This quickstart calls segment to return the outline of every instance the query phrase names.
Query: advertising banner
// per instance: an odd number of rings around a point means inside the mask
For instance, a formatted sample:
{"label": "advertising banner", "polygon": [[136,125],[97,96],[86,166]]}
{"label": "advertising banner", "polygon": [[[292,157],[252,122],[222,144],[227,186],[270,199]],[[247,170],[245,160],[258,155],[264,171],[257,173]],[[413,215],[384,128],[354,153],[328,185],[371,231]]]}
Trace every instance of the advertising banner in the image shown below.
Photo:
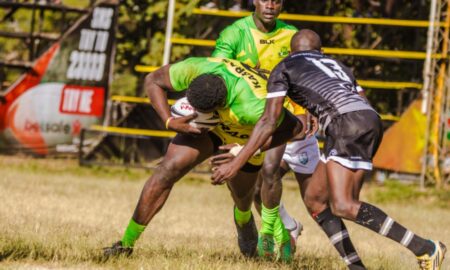
{"label": "advertising banner", "polygon": [[112,1],[103,1],[94,6],[90,12],[81,18],[55,43],[35,61],[32,68],[24,74],[12,85],[7,89],[0,107],[0,150],[9,152],[17,150],[23,150],[39,155],[45,155],[57,150],[58,146],[71,145],[77,139],[81,129],[102,121],[104,114],[114,55],[114,38],[116,21],[117,5]]}

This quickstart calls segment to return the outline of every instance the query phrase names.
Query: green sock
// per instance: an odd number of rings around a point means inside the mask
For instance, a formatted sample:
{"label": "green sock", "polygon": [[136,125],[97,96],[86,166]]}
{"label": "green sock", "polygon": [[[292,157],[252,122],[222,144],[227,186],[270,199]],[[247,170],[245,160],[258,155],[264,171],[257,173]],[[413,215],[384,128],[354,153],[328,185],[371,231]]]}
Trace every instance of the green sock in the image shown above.
{"label": "green sock", "polygon": [[262,225],[260,231],[260,233],[268,235],[274,235],[274,225],[277,218],[279,219],[279,206],[276,207],[272,209],[269,209],[262,205],[261,216],[262,221]]}
{"label": "green sock", "polygon": [[285,227],[282,221],[280,216],[278,216],[274,224],[274,238],[276,243],[281,244],[282,244],[290,240],[290,237],[289,232]]}
{"label": "green sock", "polygon": [[249,222],[251,218],[252,214],[251,210],[246,211],[242,211],[240,210],[236,207],[234,207],[234,216],[237,224],[241,227]]}
{"label": "green sock", "polygon": [[132,219],[131,219],[121,241],[123,247],[133,247],[136,240],[140,237],[141,233],[145,230],[146,226],[145,225],[141,225],[137,223]]}

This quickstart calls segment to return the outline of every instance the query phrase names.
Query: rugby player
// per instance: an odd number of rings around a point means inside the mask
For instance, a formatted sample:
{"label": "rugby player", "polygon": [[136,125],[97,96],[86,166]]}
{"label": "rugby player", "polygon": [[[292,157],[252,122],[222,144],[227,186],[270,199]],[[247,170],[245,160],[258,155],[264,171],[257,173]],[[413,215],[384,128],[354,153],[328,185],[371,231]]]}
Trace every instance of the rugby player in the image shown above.
{"label": "rugby player", "polygon": [[[278,172],[281,155],[285,164],[292,168],[299,184],[302,197],[308,210],[312,213],[317,213],[327,208],[328,198],[326,176],[319,172],[313,173],[319,161],[319,149],[317,140],[315,136],[310,136],[298,140],[294,140],[286,146],[281,146],[267,151],[261,174],[255,189],[255,206],[261,214],[262,222],[258,244],[260,256],[272,257],[274,250],[274,239],[277,245],[277,256],[288,262],[295,251],[296,240],[303,226],[288,214],[280,200],[282,193],[281,175],[288,171]],[[291,37],[297,32],[297,28],[278,19],[283,6],[283,0],[254,0],[255,10],[253,14],[236,21],[221,32],[212,57],[220,57],[238,60],[251,66],[268,73],[283,59],[289,54]],[[349,268],[360,269],[364,268],[351,242],[350,237],[345,237],[343,241],[332,242],[345,262],[348,255],[355,258]],[[328,235],[346,231],[345,225],[340,218],[329,216],[330,220],[322,221],[321,227]],[[284,105],[293,113],[306,122],[305,109],[290,101]],[[213,157],[212,161],[222,159],[222,155]],[[286,233],[285,227],[290,233]],[[281,222],[277,221],[281,218]]]}
{"label": "rugby player", "polygon": [[[213,154],[220,145],[234,143],[245,144],[254,127],[264,110],[266,99],[267,83],[266,78],[261,76],[251,68],[246,65],[234,60],[215,58],[189,58],[181,62],[165,66],[146,76],[145,88],[154,108],[169,129],[178,132],[169,145],[166,153],[162,161],[145,184],[132,217],[121,240],[104,249],[104,255],[108,257],[122,254],[130,255],[136,241],[154,216],[160,211],[168,197],[174,184],[193,168]],[[255,257],[258,236],[251,210],[254,188],[258,173],[264,158],[262,154],[257,154],[248,161],[227,184],[234,202],[234,218],[238,236],[238,243],[241,253],[247,257]],[[202,131],[189,125],[189,121],[193,119],[195,115],[176,118],[171,117],[170,111],[167,101],[167,91],[181,92],[186,90],[187,98],[191,105],[200,112],[208,112],[217,111],[221,121],[211,132]],[[283,116],[277,128],[278,132],[268,142],[275,145],[279,141],[283,141],[294,134],[286,134],[282,131],[297,132],[301,131],[301,125],[294,116],[287,112]],[[290,129],[291,124],[297,126],[296,130]]]}
{"label": "rugby player", "polygon": [[214,184],[222,183],[234,175],[236,170],[242,166],[247,159],[272,133],[283,106],[284,97],[287,96],[317,117],[326,135],[324,151],[326,162],[331,209],[326,209],[315,216],[318,220],[331,214],[347,219],[389,238],[399,243],[414,253],[417,257],[420,269],[440,269],[446,250],[444,243],[422,238],[395,221],[377,206],[358,200],[363,181],[364,170],[372,170],[372,159],[381,141],[383,132],[380,117],[364,98],[357,93],[355,79],[350,70],[338,61],[321,53],[321,42],[319,37],[314,31],[304,29],[293,36],[291,43],[292,54],[282,61],[272,72],[268,84],[267,104],[263,115],[256,125],[254,131],[247,144],[232,162],[219,166],[213,173],[212,178]]}

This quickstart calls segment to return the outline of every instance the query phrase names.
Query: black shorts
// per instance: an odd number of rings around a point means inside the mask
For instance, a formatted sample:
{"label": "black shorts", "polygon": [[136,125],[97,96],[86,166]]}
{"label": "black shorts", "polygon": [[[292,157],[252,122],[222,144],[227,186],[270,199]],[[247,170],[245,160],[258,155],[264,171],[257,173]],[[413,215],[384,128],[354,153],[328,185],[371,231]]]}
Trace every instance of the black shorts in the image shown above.
{"label": "black shorts", "polygon": [[[212,132],[208,132],[208,134],[212,141],[214,146],[214,152],[219,152],[219,146],[223,145],[224,144],[222,140],[222,139]],[[244,166],[240,169],[241,171],[249,173],[258,172],[261,168],[263,166],[254,165],[248,162],[246,162]]]}
{"label": "black shorts", "polygon": [[364,110],[346,113],[338,116],[331,121],[328,126],[325,133],[326,137],[324,149],[324,153],[326,161],[331,160],[335,161],[348,168],[353,169],[359,169],[372,170],[372,159],[376,152],[382,140],[383,132],[381,120],[376,112],[369,110]]}

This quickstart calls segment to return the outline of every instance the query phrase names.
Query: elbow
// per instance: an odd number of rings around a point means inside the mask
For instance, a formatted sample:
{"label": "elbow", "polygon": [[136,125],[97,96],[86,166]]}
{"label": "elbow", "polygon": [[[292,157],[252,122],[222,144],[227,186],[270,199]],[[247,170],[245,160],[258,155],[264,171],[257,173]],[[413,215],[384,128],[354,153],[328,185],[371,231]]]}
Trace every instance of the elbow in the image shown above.
{"label": "elbow", "polygon": [[261,127],[264,131],[269,133],[271,134],[275,132],[277,124],[277,119],[274,118],[269,115],[263,115],[260,119],[259,124],[260,122]]}
{"label": "elbow", "polygon": [[151,98],[152,92],[152,88],[153,90],[152,84],[153,86],[155,81],[153,73],[149,73],[151,74],[146,75],[144,81],[144,89],[148,97]]}
{"label": "elbow", "polygon": [[153,73],[150,73],[146,75],[144,81],[144,85],[147,86],[151,84],[154,80],[153,75]]}

